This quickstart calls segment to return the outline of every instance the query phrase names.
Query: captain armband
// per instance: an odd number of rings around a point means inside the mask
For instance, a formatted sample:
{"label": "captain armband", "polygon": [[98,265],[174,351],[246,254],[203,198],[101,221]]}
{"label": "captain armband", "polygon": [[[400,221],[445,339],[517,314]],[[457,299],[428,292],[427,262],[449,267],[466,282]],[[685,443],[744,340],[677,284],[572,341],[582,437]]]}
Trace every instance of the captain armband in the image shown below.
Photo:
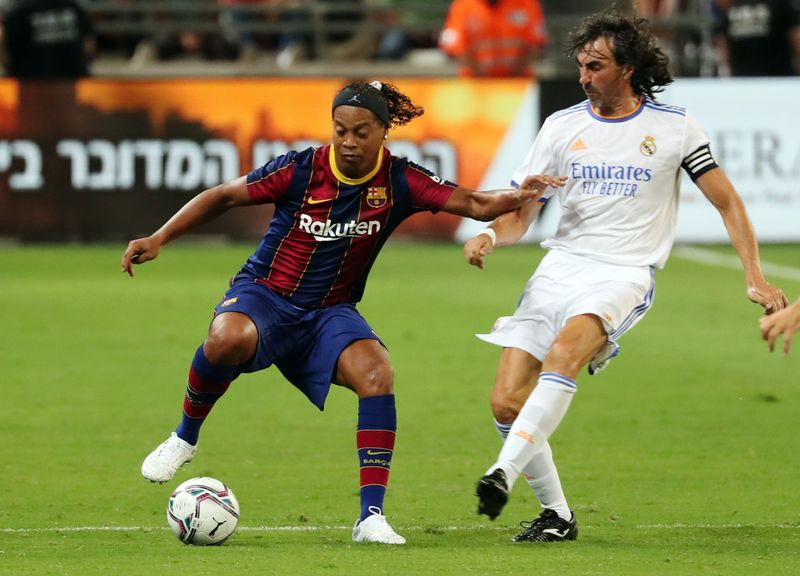
{"label": "captain armband", "polygon": [[718,166],[711,153],[709,145],[705,144],[686,157],[681,164],[682,167],[690,177],[694,181],[707,172]]}

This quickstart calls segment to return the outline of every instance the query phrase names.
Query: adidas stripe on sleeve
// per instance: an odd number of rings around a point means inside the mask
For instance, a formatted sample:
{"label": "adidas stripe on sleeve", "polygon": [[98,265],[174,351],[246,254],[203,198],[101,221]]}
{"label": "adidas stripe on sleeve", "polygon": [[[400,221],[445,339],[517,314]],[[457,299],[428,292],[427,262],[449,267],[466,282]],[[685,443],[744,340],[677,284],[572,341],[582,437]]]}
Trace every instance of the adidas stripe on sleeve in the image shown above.
{"label": "adidas stripe on sleeve", "polygon": [[718,166],[711,153],[709,145],[706,144],[701,146],[685,158],[681,165],[682,167],[694,182],[702,175],[712,169]]}

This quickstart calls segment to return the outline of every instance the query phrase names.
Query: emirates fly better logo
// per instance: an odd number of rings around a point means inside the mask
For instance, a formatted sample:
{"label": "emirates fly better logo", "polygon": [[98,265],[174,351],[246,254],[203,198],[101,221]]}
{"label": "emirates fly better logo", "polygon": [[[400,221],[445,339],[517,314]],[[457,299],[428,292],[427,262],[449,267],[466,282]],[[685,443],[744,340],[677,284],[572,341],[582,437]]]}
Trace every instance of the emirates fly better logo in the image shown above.
{"label": "emirates fly better logo", "polygon": [[373,220],[360,222],[356,220],[352,220],[345,222],[334,222],[329,219],[324,221],[318,220],[314,220],[310,215],[302,214],[299,220],[299,229],[313,236],[316,241],[320,242],[337,240],[343,238],[355,238],[363,236],[370,236],[379,232],[381,228],[381,221]]}

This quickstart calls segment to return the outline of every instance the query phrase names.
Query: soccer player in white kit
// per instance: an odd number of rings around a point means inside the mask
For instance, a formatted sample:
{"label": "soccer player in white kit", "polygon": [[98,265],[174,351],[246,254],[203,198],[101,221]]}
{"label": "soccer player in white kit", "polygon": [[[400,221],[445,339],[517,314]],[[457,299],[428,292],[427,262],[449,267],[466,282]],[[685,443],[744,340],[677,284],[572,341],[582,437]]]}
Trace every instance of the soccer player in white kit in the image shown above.
{"label": "soccer player in white kit", "polygon": [[665,265],[675,235],[680,173],[682,168],[717,209],[743,265],[748,297],[771,313],[788,305],[781,290],[769,284],[762,274],[755,234],[739,195],[712,156],[707,136],[686,109],[657,103],[653,95],[672,81],[665,57],[645,21],[610,10],[588,17],[570,34],[566,52],[577,59],[581,85],[589,100],[548,116],[512,182],[520,182],[528,173],[561,177],[562,187],[549,187],[539,200],[500,217],[464,245],[465,259],[482,269],[484,257],[496,246],[512,245],[521,238],[549,197],[558,192],[562,213],[555,235],[541,244],[549,250],[529,281],[514,315],[498,319],[491,333],[479,337],[502,348],[492,398],[496,428],[505,440],[498,458],[477,485],[478,511],[494,520],[500,513],[517,478],[524,475],[544,509],[538,517],[522,524],[524,530],[513,541],[551,542],[576,539],[578,526],[563,492],[548,440],[564,416],[577,389],[576,376],[587,363],[591,374],[601,369],[618,352],[618,339],[641,319],[653,303],[655,270]]}

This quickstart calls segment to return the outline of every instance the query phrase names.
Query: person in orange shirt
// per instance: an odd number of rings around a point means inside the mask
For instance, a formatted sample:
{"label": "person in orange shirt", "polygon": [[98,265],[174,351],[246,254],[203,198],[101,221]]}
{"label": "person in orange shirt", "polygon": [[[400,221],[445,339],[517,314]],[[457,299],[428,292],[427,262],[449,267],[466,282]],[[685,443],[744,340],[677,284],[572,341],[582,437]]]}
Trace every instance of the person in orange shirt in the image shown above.
{"label": "person in orange shirt", "polygon": [[516,76],[531,77],[535,75],[535,64],[541,50],[547,42],[544,16],[539,0],[453,0],[439,39],[440,48],[460,63],[459,75],[463,77],[503,77]]}

